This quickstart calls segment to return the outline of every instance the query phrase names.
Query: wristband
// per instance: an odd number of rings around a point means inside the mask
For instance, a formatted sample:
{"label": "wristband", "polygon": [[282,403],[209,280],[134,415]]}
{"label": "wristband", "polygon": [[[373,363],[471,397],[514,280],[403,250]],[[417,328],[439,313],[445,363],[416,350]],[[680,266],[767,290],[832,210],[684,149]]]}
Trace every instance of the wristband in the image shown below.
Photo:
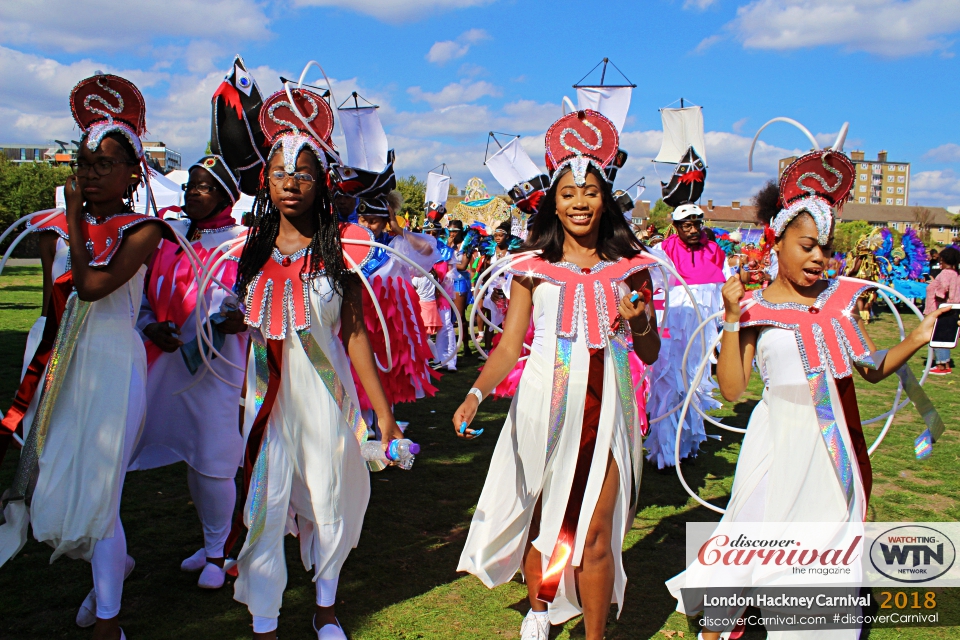
{"label": "wristband", "polygon": [[476,397],[478,401],[478,404],[482,403],[484,397],[482,392],[478,388],[474,387],[469,390],[468,395],[472,395]]}
{"label": "wristband", "polygon": [[736,333],[740,331],[740,322],[732,322],[734,323],[723,321],[723,331],[727,332]]}

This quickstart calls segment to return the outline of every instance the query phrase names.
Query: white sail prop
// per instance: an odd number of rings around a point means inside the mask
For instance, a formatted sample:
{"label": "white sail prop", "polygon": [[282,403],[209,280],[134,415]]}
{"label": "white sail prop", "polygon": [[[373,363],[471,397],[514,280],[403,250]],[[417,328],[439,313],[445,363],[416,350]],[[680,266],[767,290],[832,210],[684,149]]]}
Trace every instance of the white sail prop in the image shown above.
{"label": "white sail prop", "polygon": [[449,193],[450,176],[436,173],[430,172],[427,177],[425,193],[425,203],[434,203],[438,205],[446,205]]}
{"label": "white sail prop", "polygon": [[706,165],[707,165],[702,108],[698,106],[679,108],[665,108],[660,110],[663,128],[663,139],[661,149],[653,162],[678,163],[691,145]]}
{"label": "white sail prop", "polygon": [[486,160],[486,166],[497,181],[506,191],[517,185],[537,177],[542,172],[530,158],[520,143],[520,137],[513,139]]}
{"label": "white sail prop", "polygon": [[630,105],[633,87],[628,86],[620,87],[586,86],[577,88],[578,110],[595,110],[611,120],[619,132],[622,132]]}
{"label": "white sail prop", "polygon": [[348,165],[354,168],[379,173],[383,171],[387,164],[388,142],[376,108],[372,107],[344,108],[338,109],[338,114],[345,138],[347,153]]}

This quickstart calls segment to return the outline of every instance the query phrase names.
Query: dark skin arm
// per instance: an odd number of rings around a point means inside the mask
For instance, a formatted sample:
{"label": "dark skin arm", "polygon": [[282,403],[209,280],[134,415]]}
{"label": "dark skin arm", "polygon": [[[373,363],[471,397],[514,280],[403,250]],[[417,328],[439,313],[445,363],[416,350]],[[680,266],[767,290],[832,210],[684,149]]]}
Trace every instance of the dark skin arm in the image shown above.
{"label": "dark skin arm", "polygon": [[144,223],[127,230],[124,235],[124,241],[108,265],[102,268],[91,267],[86,259],[77,259],[89,255],[83,239],[81,227],[83,199],[75,178],[67,179],[64,190],[67,205],[66,214],[70,238],[71,262],[75,288],[80,299],[93,302],[102,299],[122,286],[134,276],[142,265],[147,264],[162,237],[161,223]]}
{"label": "dark skin arm", "polygon": [[647,307],[652,304],[652,295],[653,285],[649,272],[645,270],[630,277],[627,281],[629,287],[640,294],[637,302],[631,302],[632,293],[622,297],[619,307],[620,316],[628,323],[632,335],[634,352],[647,366],[655,363],[658,357],[660,348],[660,339],[656,323],[656,316],[651,306],[649,318],[647,314]]}

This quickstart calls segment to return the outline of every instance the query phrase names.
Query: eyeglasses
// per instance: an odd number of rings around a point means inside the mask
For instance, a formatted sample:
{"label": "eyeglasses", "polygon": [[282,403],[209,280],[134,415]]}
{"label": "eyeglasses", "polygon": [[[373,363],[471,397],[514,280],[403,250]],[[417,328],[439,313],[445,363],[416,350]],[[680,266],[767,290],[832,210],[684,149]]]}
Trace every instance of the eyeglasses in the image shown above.
{"label": "eyeglasses", "polygon": [[270,174],[270,181],[275,186],[282,186],[288,178],[292,178],[295,182],[298,188],[305,190],[309,190],[314,186],[315,180],[311,174],[305,173],[295,173],[291,174],[281,170],[277,170]]}
{"label": "eyeglasses", "polygon": [[699,230],[703,225],[703,221],[686,221],[682,222],[678,225],[681,230]]}
{"label": "eyeglasses", "polygon": [[180,186],[184,192],[189,192],[190,190],[194,190],[203,195],[207,195],[213,193],[216,186],[204,183],[187,183]]}
{"label": "eyeglasses", "polygon": [[136,163],[128,161],[121,161],[105,159],[101,159],[93,163],[89,163],[81,161],[72,162],[70,166],[76,176],[83,174],[89,175],[91,168],[95,171],[98,176],[107,176],[112,172],[115,165],[131,165]]}

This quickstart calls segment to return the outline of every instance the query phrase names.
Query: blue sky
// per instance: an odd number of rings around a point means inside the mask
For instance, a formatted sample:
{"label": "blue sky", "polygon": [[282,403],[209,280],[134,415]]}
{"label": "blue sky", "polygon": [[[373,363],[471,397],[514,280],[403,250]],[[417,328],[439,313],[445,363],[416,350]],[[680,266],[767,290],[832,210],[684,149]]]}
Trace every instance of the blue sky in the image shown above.
{"label": "blue sky", "polygon": [[709,167],[705,197],[720,203],[747,198],[776,171],[776,159],[807,148],[800,132],[781,124],[764,131],[752,174],[746,171],[746,152],[755,130],[775,115],[797,118],[827,143],[845,120],[851,123],[846,150],[860,148],[870,157],[885,148],[892,159],[912,162],[911,204],[960,205],[960,95],[956,39],[960,28],[960,0],[649,0],[642,2],[521,2],[517,0],[299,0],[267,3],[249,0],[86,1],[81,6],[68,0],[3,0],[0,13],[0,140],[26,143],[76,137],[66,99],[73,84],[98,69],[122,74],[138,83],[147,99],[149,137],[162,139],[191,161],[202,153],[209,135],[209,98],[237,52],[241,54],[266,93],[279,88],[278,74],[296,77],[307,60],[318,60],[333,80],[340,101],[354,89],[381,106],[381,117],[397,154],[397,173],[423,176],[431,167],[446,161],[458,186],[477,174],[495,191],[495,183],[482,164],[487,130],[522,134],[533,159],[542,166],[542,136],[561,112],[560,101],[577,81],[606,55],[637,85],[621,141],[632,156],[617,183],[623,185],[644,174],[650,187],[643,198],[657,198],[657,175],[650,161],[660,145],[659,108],[681,97],[704,107]]}

